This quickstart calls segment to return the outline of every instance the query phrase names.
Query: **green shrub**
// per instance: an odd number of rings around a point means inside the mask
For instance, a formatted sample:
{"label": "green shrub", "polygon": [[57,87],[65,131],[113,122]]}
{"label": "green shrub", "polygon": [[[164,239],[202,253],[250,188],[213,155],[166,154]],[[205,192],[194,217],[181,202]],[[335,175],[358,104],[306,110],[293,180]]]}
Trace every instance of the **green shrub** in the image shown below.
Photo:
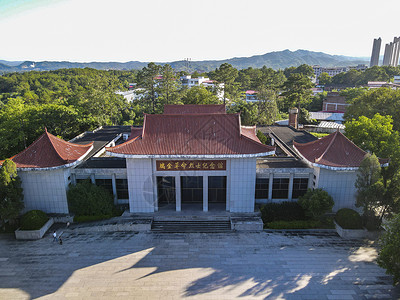
{"label": "green shrub", "polygon": [[291,202],[285,201],[287,202],[275,203],[269,203],[262,206],[260,210],[262,215],[262,219],[264,224],[275,221],[285,221],[304,220],[306,219],[304,211],[302,207],[296,202]]}
{"label": "green shrub", "polygon": [[90,216],[109,215],[113,215],[115,210],[113,202],[113,198],[111,194],[105,189],[99,186],[94,185],[89,181],[85,181],[74,186],[71,186],[68,191],[67,195],[69,207],[69,210],[73,213],[78,216]]}
{"label": "green shrub", "polygon": [[362,223],[365,228],[370,231],[379,230],[380,226],[381,227],[382,220],[372,212],[364,212],[364,213],[361,218],[362,219]]}
{"label": "green shrub", "polygon": [[258,139],[259,139],[261,143],[266,144],[268,144],[268,137],[261,132],[262,131],[258,130],[257,131],[256,135]]}
{"label": "green shrub", "polygon": [[314,220],[299,220],[295,221],[277,221],[271,222],[266,224],[266,228],[275,229],[309,229],[320,228],[320,221]]}
{"label": "green shrub", "polygon": [[393,285],[397,285],[400,284],[400,256],[399,252],[400,246],[400,213],[391,220],[387,226],[385,226],[386,231],[380,240],[380,244],[381,248],[377,261],[379,266],[386,269],[386,273],[393,275]]}
{"label": "green shrub", "polygon": [[21,221],[20,222],[21,226],[20,229],[23,230],[37,230],[41,228],[49,219],[48,217],[43,211],[39,210],[31,210],[26,213],[21,217]]}
{"label": "green shrub", "polygon": [[331,211],[334,204],[333,198],[325,191],[321,189],[308,189],[304,195],[300,197],[298,202],[301,207],[305,210],[306,215],[314,219],[318,219],[327,212]]}
{"label": "green shrub", "polygon": [[358,212],[352,209],[346,208],[342,208],[336,213],[335,218],[336,221],[342,228],[347,229],[362,229],[362,221],[361,217]]}

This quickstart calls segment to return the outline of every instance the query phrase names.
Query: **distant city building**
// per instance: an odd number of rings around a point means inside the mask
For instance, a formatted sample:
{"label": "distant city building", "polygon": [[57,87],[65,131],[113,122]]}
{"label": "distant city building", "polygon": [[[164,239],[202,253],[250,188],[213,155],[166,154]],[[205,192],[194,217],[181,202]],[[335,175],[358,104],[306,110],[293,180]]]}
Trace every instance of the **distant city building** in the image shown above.
{"label": "distant city building", "polygon": [[369,81],[367,84],[368,88],[370,89],[375,88],[388,87],[392,89],[396,89],[396,90],[400,88],[400,84],[388,82],[374,81]]}
{"label": "distant city building", "polygon": [[377,38],[379,39],[374,39],[372,53],[370,63],[370,67],[377,66],[379,65],[379,59],[381,43],[381,38]]}
{"label": "distant city building", "polygon": [[191,88],[195,86],[199,86],[201,85],[205,87],[208,87],[212,89],[217,89],[216,93],[218,98],[221,100],[224,98],[224,83],[218,83],[218,82],[214,80],[210,80],[209,78],[204,77],[192,78],[191,75],[180,76],[180,80],[183,87]]}
{"label": "distant city building", "polygon": [[394,37],[394,40],[388,44],[385,45],[385,49],[383,62],[383,66],[397,66],[399,61],[400,45],[400,37]]}
{"label": "distant city building", "polygon": [[115,94],[122,95],[127,102],[134,102],[132,101],[142,99],[146,91],[144,88],[137,88],[135,89],[134,89],[126,91],[119,91],[115,92]]}
{"label": "distant city building", "polygon": [[245,93],[245,98],[246,102],[255,102],[259,101],[258,96],[257,98],[257,93],[259,92],[252,90],[247,90]]}
{"label": "distant city building", "polygon": [[318,77],[323,73],[326,73],[331,77],[341,73],[351,71],[349,70],[365,71],[368,67],[368,66],[364,64],[360,64],[356,66],[340,67],[322,67],[318,65],[315,65],[312,67],[314,72],[315,78],[315,83],[319,83]]}

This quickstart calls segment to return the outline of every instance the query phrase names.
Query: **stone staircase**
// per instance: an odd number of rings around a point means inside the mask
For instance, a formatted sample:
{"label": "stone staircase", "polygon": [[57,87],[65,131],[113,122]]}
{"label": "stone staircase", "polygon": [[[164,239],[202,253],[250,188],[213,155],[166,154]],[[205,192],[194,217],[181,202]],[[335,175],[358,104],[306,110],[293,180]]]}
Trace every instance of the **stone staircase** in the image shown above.
{"label": "stone staircase", "polygon": [[153,221],[151,230],[154,232],[170,233],[193,232],[209,232],[207,233],[216,232],[231,232],[231,223],[229,218],[198,219],[186,218],[164,219],[166,218],[158,219],[155,218]]}

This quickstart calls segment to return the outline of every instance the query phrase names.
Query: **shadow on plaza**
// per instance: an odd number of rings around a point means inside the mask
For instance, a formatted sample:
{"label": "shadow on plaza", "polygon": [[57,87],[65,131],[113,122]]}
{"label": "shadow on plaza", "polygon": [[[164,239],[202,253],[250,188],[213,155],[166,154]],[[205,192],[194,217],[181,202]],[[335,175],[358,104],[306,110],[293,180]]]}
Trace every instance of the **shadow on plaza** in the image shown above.
{"label": "shadow on plaza", "polygon": [[[296,295],[327,295],[332,290],[346,289],[345,285],[340,287],[338,277],[347,276],[354,276],[354,272],[359,266],[356,261],[365,263],[360,252],[364,248],[361,244],[354,248],[345,245],[342,250],[349,253],[345,260],[326,265],[318,269],[317,276],[313,275],[312,267],[294,271],[284,258],[279,259],[278,263],[266,259],[269,251],[273,251],[275,259],[291,247],[293,253],[297,247],[302,247],[303,252],[315,247],[334,247],[339,238],[332,238],[332,245],[326,240],[321,240],[321,245],[306,246],[278,245],[268,248],[247,246],[241,234],[230,233],[230,243],[236,239],[240,242],[232,245],[236,248],[225,260],[223,250],[229,246],[212,248],[213,243],[224,242],[225,235],[214,234],[206,235],[195,234],[190,237],[180,234],[146,234],[141,236],[147,240],[140,242],[141,237],[134,234],[118,232],[120,233],[101,233],[86,235],[79,241],[80,235],[71,235],[62,246],[41,244],[30,242],[35,253],[32,257],[29,252],[18,259],[18,266],[28,268],[21,276],[9,276],[0,280],[0,289],[20,289],[29,294],[32,299],[56,293],[67,281],[74,280],[74,272],[81,272],[90,267],[101,269],[103,263],[113,263],[120,259],[126,261],[124,267],[117,271],[109,273],[111,277],[122,276],[144,273],[132,280],[136,282],[143,280],[151,280],[152,276],[185,269],[204,269],[207,274],[194,279],[184,288],[183,296],[187,297],[215,292],[234,294],[238,297],[290,298]],[[391,284],[389,277],[381,278],[379,282],[361,277],[345,282],[350,285],[359,284]],[[9,246],[18,250],[19,241],[10,241]],[[201,244],[204,240],[211,246],[209,250]],[[105,241],[111,246],[106,252],[103,248]],[[196,252],[196,247],[202,248],[203,253]],[[78,248],[84,243],[88,244],[83,249]],[[252,262],[247,264],[239,260]],[[247,252],[241,250],[242,245]],[[178,258],[180,252],[183,258]],[[119,243],[113,244],[114,239]],[[131,257],[138,257],[132,261]]]}

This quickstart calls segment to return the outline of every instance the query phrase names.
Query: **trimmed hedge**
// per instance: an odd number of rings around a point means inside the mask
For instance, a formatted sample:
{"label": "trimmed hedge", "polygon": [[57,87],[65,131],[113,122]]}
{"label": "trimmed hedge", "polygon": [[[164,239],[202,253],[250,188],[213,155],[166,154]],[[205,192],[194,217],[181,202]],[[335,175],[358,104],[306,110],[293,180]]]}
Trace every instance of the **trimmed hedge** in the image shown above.
{"label": "trimmed hedge", "polygon": [[107,190],[102,187],[94,185],[88,180],[81,183],[76,184],[76,186],[70,186],[70,187],[67,193],[69,208],[71,212],[78,216],[90,216],[109,215],[113,215],[115,209],[112,196]]}
{"label": "trimmed hedge", "polygon": [[266,224],[265,228],[276,229],[309,229],[320,228],[321,226],[320,221],[314,220],[299,220],[297,221],[277,221],[271,222]]}
{"label": "trimmed hedge", "polygon": [[260,209],[262,215],[262,219],[265,224],[276,221],[291,221],[306,220],[305,212],[303,208],[296,202],[290,202],[287,201],[279,203],[270,203],[263,205]]}
{"label": "trimmed hedge", "polygon": [[335,216],[335,220],[342,228],[347,229],[363,229],[361,215],[360,217],[359,213],[352,209],[346,208],[342,208],[337,212]]}
{"label": "trimmed hedge", "polygon": [[20,229],[23,230],[37,230],[41,228],[49,219],[49,218],[43,211],[39,210],[32,210],[25,213],[21,218],[21,222],[20,220],[21,225]]}

